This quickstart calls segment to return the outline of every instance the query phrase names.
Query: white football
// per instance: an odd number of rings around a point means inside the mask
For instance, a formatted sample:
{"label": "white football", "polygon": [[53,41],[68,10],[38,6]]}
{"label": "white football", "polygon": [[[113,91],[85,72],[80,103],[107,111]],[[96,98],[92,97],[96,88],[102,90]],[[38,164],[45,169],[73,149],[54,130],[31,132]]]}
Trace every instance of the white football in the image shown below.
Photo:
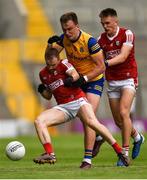
{"label": "white football", "polygon": [[25,148],[23,144],[21,142],[17,141],[13,141],[9,143],[6,147],[6,154],[8,158],[14,161],[15,161],[19,160],[23,158],[25,154]]}

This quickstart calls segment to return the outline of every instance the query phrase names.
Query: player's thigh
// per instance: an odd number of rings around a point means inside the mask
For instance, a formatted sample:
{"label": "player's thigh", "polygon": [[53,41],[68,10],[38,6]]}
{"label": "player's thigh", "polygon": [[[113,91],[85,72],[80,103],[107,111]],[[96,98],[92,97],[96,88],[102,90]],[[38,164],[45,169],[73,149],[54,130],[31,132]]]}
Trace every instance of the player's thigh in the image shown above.
{"label": "player's thigh", "polygon": [[100,98],[102,98],[98,95],[93,93],[86,93],[86,97],[89,103],[91,104],[94,111],[96,114],[97,109],[98,109],[100,102]]}
{"label": "player's thigh", "polygon": [[117,123],[121,123],[120,108],[120,98],[109,98],[109,102],[111,111],[115,122]]}
{"label": "player's thigh", "polygon": [[52,108],[48,110],[47,110],[42,113],[41,114],[39,117],[40,120],[44,122],[47,126],[51,126],[60,124],[65,122],[66,121],[65,114],[63,111],[53,108]]}
{"label": "player's thigh", "polygon": [[84,105],[80,107],[78,114],[78,115],[83,122],[87,124],[90,124],[94,122],[95,121],[97,121],[97,119],[94,113],[92,106],[89,104],[84,104]]}
{"label": "player's thigh", "polygon": [[129,88],[124,88],[124,90],[123,88],[121,92],[120,105],[120,111],[123,110],[129,111],[130,113],[131,106],[133,102],[133,100],[135,96],[136,92]]}

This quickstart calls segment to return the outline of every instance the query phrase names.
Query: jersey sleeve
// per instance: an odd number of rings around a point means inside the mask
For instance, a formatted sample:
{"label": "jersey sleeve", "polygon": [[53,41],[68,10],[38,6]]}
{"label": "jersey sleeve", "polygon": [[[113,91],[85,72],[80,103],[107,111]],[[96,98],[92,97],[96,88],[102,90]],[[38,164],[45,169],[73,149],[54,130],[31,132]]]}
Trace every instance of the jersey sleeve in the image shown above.
{"label": "jersey sleeve", "polygon": [[44,84],[43,78],[42,71],[40,71],[39,76],[40,79],[43,84]]}
{"label": "jersey sleeve", "polygon": [[133,46],[134,39],[134,35],[131,30],[126,30],[125,35],[124,43],[122,43],[129,46]]}
{"label": "jersey sleeve", "polygon": [[101,34],[97,39],[98,44],[101,38]]}
{"label": "jersey sleeve", "polygon": [[97,40],[95,38],[91,37],[88,42],[88,46],[89,52],[91,55],[94,54],[95,54],[101,50],[101,49],[98,43],[97,44]]}
{"label": "jersey sleeve", "polygon": [[46,84],[44,80],[44,72],[42,71],[39,72],[39,76],[41,83],[43,83],[46,87]]}
{"label": "jersey sleeve", "polygon": [[63,43],[64,35],[65,34],[61,34],[60,37],[61,40],[58,42],[56,43],[62,47],[64,47]]}
{"label": "jersey sleeve", "polygon": [[71,70],[75,69],[71,63],[69,63],[67,59],[63,59],[65,60],[62,60],[62,68],[63,68],[65,72],[67,72]]}

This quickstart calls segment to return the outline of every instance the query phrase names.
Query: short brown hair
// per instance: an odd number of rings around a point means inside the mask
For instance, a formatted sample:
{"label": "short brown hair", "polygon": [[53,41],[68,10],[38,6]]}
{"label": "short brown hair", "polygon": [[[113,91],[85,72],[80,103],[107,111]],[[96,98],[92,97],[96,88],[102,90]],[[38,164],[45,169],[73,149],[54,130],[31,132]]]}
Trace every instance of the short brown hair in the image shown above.
{"label": "short brown hair", "polygon": [[66,23],[68,22],[66,21],[72,20],[77,26],[78,22],[78,19],[76,13],[72,12],[70,12],[63,14],[60,18],[60,22],[61,24]]}
{"label": "short brown hair", "polygon": [[59,58],[59,53],[57,49],[55,48],[50,48],[48,46],[45,52],[45,60],[49,59],[53,59],[51,58],[55,57]]}
{"label": "short brown hair", "polygon": [[105,8],[107,9],[103,9],[100,13],[99,16],[100,18],[104,17],[113,16],[117,17],[117,13],[115,9],[109,8]]}

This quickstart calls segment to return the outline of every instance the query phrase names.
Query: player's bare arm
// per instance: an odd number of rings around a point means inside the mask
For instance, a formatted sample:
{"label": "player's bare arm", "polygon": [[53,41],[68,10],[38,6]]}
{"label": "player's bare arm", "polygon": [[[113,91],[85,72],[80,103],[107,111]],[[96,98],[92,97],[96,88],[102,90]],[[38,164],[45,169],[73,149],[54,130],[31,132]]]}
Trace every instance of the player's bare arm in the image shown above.
{"label": "player's bare arm", "polygon": [[67,71],[66,74],[68,74],[69,77],[70,75],[73,79],[73,81],[74,81],[78,80],[80,76],[79,75],[75,68],[72,69]]}
{"label": "player's bare arm", "polygon": [[68,76],[64,81],[64,86],[69,87],[70,87],[74,86],[74,82],[76,82],[80,77],[80,76],[76,70],[72,65],[71,68],[66,71],[66,73]]}
{"label": "player's bare arm", "polygon": [[44,90],[41,94],[43,98],[44,98],[48,100],[50,100],[52,97],[52,92],[48,90]]}
{"label": "player's bare arm", "polygon": [[90,72],[86,75],[88,79],[88,81],[89,81],[97,76],[101,74],[105,71],[104,56],[102,50],[98,52],[98,53],[91,55],[91,57],[95,64],[96,65],[94,69],[92,69],[94,70]]}
{"label": "player's bare arm", "polygon": [[121,49],[121,50],[120,54],[109,60],[107,60],[108,66],[112,66],[123,63],[124,61],[125,63],[125,61],[128,57],[132,49],[132,46],[131,46],[124,44]]}

